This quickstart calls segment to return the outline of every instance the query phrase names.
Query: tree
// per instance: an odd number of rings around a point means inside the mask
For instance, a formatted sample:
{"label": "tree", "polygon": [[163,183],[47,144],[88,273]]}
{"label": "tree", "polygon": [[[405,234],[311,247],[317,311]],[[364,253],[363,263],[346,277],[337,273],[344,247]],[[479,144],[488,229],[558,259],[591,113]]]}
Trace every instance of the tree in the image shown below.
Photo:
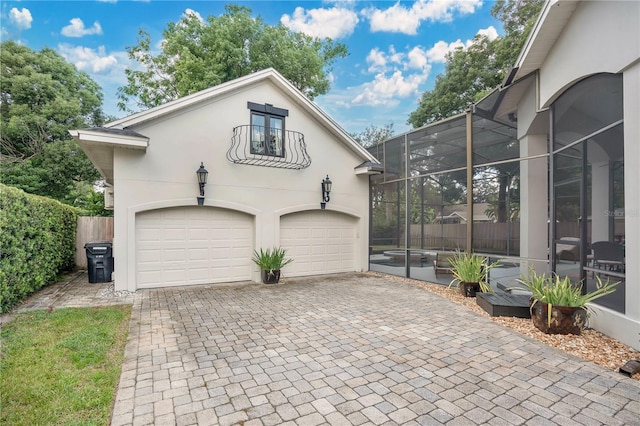
{"label": "tree", "polygon": [[459,48],[448,54],[445,73],[437,76],[433,90],[423,93],[417,109],[410,114],[408,122],[415,128],[443,119],[462,112],[472,103],[476,102],[501,83],[509,70],[514,64],[543,4],[543,0],[498,0],[491,10],[493,16],[503,22],[505,36],[492,41],[485,36],[477,35],[469,48]]}
{"label": "tree", "polygon": [[19,188],[29,193],[49,197],[71,205],[76,205],[76,201],[93,190],[93,185],[101,176],[74,140],[69,139],[62,141],[56,141],[45,144],[41,152],[23,161],[9,164],[3,166],[2,175],[2,183]]}
{"label": "tree", "polygon": [[68,129],[100,126],[104,119],[101,107],[102,99],[101,87],[84,72],[80,72],[54,51],[46,48],[36,52],[26,47],[10,41],[1,44],[0,55],[0,118],[1,178],[3,183],[17,187],[30,193],[50,197],[72,205],[82,193],[90,191],[99,175],[92,164],[69,134]]}
{"label": "tree", "polygon": [[375,125],[371,125],[364,130],[358,133],[351,133],[352,138],[362,146],[366,148],[380,144],[389,139],[393,136],[394,132],[393,127],[393,123],[391,122],[386,124],[382,127],[376,127]]}
{"label": "tree", "polygon": [[467,48],[458,48],[447,56],[446,72],[437,76],[433,90],[423,93],[417,109],[410,114],[408,123],[417,128],[429,123],[435,122],[465,111],[468,106],[478,100],[485,93],[499,85],[502,79],[502,75],[497,66],[495,52],[496,44],[484,36],[479,35],[474,38],[473,44]]}
{"label": "tree", "polygon": [[281,24],[274,26],[267,25],[260,17],[252,18],[250,8],[234,5],[226,5],[224,14],[218,17],[210,16],[204,21],[195,13],[188,13],[178,22],[170,23],[164,31],[161,52],[155,56],[151,50],[151,39],[146,31],[140,30],[137,45],[126,48],[130,58],[140,63],[145,70],[126,69],[128,84],[118,89],[119,109],[132,112],[128,105],[133,101],[138,108],[150,108],[227,81],[270,67],[274,68],[311,99],[330,90],[328,74],[334,61],[347,55],[346,46],[328,39],[321,40],[304,34],[291,31]]}
{"label": "tree", "polygon": [[41,152],[44,145],[51,142],[69,139],[68,129],[100,125],[104,119],[101,108],[102,95],[100,86],[85,73],[80,72],[52,49],[45,48],[37,52],[11,41],[0,44],[0,111],[2,118],[0,122],[1,145],[3,157],[3,163],[23,160]]}
{"label": "tree", "polygon": [[104,207],[104,193],[95,191],[92,187],[89,190],[84,192],[75,200],[74,205],[83,211],[83,215],[94,216],[114,216],[114,210],[106,210]]}

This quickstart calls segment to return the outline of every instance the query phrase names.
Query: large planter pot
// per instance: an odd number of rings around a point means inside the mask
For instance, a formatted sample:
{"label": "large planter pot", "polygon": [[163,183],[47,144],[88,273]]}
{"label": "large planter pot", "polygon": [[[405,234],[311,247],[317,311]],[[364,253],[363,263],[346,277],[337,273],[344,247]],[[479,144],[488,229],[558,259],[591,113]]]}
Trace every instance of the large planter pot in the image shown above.
{"label": "large planter pot", "polygon": [[466,297],[475,297],[477,292],[481,292],[480,284],[476,282],[460,282],[458,287],[462,295]]}
{"label": "large planter pot", "polygon": [[580,335],[582,330],[586,327],[587,313],[583,308],[560,306],[552,306],[551,311],[551,318],[549,322],[548,312],[549,304],[539,301],[534,303],[531,309],[531,316],[534,326],[546,334],[569,334]]}
{"label": "large planter pot", "polygon": [[265,284],[275,284],[279,282],[281,271],[279,270],[267,271],[269,270],[262,270],[262,282]]}

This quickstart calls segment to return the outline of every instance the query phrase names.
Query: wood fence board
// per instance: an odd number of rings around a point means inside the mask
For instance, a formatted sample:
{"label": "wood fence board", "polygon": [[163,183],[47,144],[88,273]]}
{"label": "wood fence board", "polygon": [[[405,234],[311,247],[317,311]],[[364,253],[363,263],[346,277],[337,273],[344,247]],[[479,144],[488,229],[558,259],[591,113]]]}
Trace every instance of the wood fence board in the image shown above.
{"label": "wood fence board", "polygon": [[75,264],[80,269],[86,269],[87,265],[86,252],[84,247],[86,243],[100,241],[113,241],[114,229],[114,217],[87,217],[83,216],[78,218],[76,232],[76,247]]}

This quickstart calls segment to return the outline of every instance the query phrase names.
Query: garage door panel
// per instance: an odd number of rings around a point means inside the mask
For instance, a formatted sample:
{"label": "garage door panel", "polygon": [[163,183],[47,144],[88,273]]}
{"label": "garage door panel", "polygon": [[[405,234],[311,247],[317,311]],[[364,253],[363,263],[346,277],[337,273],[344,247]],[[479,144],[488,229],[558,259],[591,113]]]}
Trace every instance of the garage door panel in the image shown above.
{"label": "garage door panel", "polygon": [[210,237],[211,233],[209,231],[206,227],[200,227],[196,228],[192,228],[188,229],[188,237],[190,241],[199,241],[197,240],[207,241]]}
{"label": "garage door panel", "polygon": [[165,227],[163,234],[163,238],[170,240],[175,240],[184,241],[187,236],[185,227],[177,227],[173,226],[171,227]]}
{"label": "garage door panel", "polygon": [[327,230],[323,229],[313,228],[315,229],[311,229],[311,236],[309,236],[313,239],[322,239],[326,238],[326,231]]}
{"label": "garage door panel", "polygon": [[288,255],[295,260],[285,268],[285,273],[291,276],[308,275],[355,271],[355,252],[357,219],[346,215],[335,212],[320,210],[316,211],[295,213],[283,216],[281,220],[280,242],[282,247],[286,248]]}
{"label": "garage door panel", "polygon": [[150,241],[160,241],[161,237],[161,233],[159,229],[151,228],[143,227],[145,228],[140,228],[138,233],[139,241],[143,242]]}
{"label": "garage door panel", "polygon": [[231,210],[202,207],[179,207],[143,212],[136,216],[136,244],[137,286],[142,288],[164,286],[250,280],[254,265],[250,261],[253,250],[254,221],[252,216]]}
{"label": "garage door panel", "polygon": [[204,261],[204,262],[208,261],[209,257],[209,252],[208,248],[204,247],[206,248],[192,248],[188,250],[188,258],[191,263],[199,261]]}

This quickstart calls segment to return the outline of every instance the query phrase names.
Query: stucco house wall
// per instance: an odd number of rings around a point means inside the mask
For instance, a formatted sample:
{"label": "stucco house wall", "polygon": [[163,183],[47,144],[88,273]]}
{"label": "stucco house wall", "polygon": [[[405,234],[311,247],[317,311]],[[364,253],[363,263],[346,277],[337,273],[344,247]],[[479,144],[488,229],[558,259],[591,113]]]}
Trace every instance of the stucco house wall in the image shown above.
{"label": "stucco house wall", "polygon": [[640,49],[640,39],[638,35],[638,27],[640,19],[639,3],[635,1],[581,1],[550,50],[539,70],[540,76],[540,108],[548,107],[554,99],[569,87],[586,76],[604,72],[621,73],[637,60]]}
{"label": "stucco house wall", "polygon": [[[233,88],[197,101],[184,101],[180,107],[163,106],[110,123],[107,127],[132,131],[149,138],[146,150],[113,148],[113,174],[115,226],[113,248],[115,262],[114,277],[116,289],[138,289],[140,253],[136,244],[141,231],[139,227],[145,211],[181,213],[196,220],[210,220],[204,217],[197,219],[206,209],[229,213],[236,212],[247,225],[246,229],[228,231],[246,233],[252,250],[283,245],[295,261],[282,272],[287,276],[323,273],[316,267],[303,267],[304,262],[314,262],[324,256],[335,256],[332,250],[344,249],[327,243],[325,247],[305,247],[291,246],[292,240],[283,241],[282,223],[287,219],[291,232],[300,232],[293,224],[297,222],[306,223],[317,233],[323,232],[323,224],[339,224],[326,232],[347,232],[348,236],[342,235],[342,245],[350,246],[344,239],[353,237],[350,265],[336,266],[340,270],[362,271],[368,268],[368,174],[356,174],[356,167],[366,161],[375,161],[328,117],[273,70],[267,70],[242,79],[241,84],[229,83]],[[288,110],[284,129],[303,133],[311,165],[300,170],[231,163],[226,154],[232,143],[233,127],[251,124],[248,103],[265,104]],[[199,191],[196,172],[202,161],[208,172],[204,206],[196,207]],[[322,179],[328,175],[334,184],[325,210],[320,209]],[[229,268],[245,268],[248,263],[246,246],[239,265],[232,259],[227,259]],[[260,281],[260,270],[251,263],[250,279]],[[78,135],[79,142],[83,145],[82,135]],[[229,281],[228,275],[220,280]]]}
{"label": "stucco house wall", "polygon": [[[523,68],[517,78],[525,78],[523,70],[537,72],[537,79],[518,103],[518,129],[521,140],[538,136],[541,122],[548,128],[549,118],[547,108],[566,90],[582,79],[598,73],[623,74],[625,214],[626,254],[625,309],[623,314],[598,305],[592,305],[595,313],[590,320],[591,326],[635,348],[640,350],[640,264],[631,260],[640,258],[640,197],[635,189],[640,178],[640,62],[640,3],[621,1],[582,1],[578,3],[549,1],[538,24],[542,30],[537,34],[533,34],[529,41],[530,45],[536,47],[524,52],[517,65]],[[565,18],[560,18],[552,8],[567,7],[576,8]],[[543,29],[555,27],[561,28],[556,37],[547,37]]]}

